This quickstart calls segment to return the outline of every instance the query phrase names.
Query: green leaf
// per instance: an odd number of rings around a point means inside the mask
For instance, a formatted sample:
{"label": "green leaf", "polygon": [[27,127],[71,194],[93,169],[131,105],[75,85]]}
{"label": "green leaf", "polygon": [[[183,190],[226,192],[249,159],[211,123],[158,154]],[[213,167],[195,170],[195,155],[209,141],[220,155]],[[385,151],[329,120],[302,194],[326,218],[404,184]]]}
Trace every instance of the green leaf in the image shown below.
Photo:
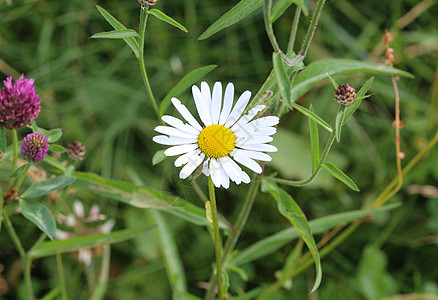
{"label": "green leaf", "polygon": [[6,150],[6,143],[7,141],[5,131],[5,127],[1,126],[0,127],[0,150],[2,153],[3,154]]}
{"label": "green leaf", "polygon": [[356,94],[357,96],[354,102],[347,107],[345,111],[345,114],[342,121],[342,126],[344,126],[349,117],[356,111],[363,99],[364,99],[367,92],[370,88],[372,85],[374,81],[374,77],[369,78],[367,81]]}
{"label": "green leaf", "polygon": [[[96,7],[100,13],[115,30],[119,30],[128,29],[104,9],[96,4]],[[139,46],[137,40],[133,37],[129,37],[123,39],[133,51],[136,57],[138,58],[139,56]]]}
{"label": "green leaf", "polygon": [[324,163],[323,166],[324,167],[336,178],[345,184],[353,190],[355,191],[359,191],[359,189],[353,181],[347,175],[337,168],[334,164],[330,163]]}
{"label": "green leaf", "polygon": [[32,222],[41,230],[46,233],[48,237],[52,240],[54,240],[56,236],[56,225],[52,215],[49,210],[46,206],[37,202],[20,199],[19,203],[23,216]]}
{"label": "green leaf", "polygon": [[289,78],[282,60],[281,54],[280,53],[276,53],[274,52],[272,57],[273,61],[273,68],[277,79],[278,87],[279,85],[281,95],[284,101],[289,105],[292,103],[290,89],[290,83]]}
{"label": "green leaf", "polygon": [[316,274],[315,282],[310,293],[314,292],[320,285],[322,278],[322,271],[319,253],[308,222],[303,212],[291,196],[287,192],[280,188],[275,183],[264,180],[262,182],[262,191],[270,193],[278,203],[278,209],[280,213],[290,221],[292,225],[296,228],[304,242],[305,242],[309,249],[315,262]]}
{"label": "green leaf", "polygon": [[62,137],[63,133],[61,129],[53,129],[48,132],[46,136],[48,140],[49,143],[53,143],[60,139]]}
{"label": "green leaf", "polygon": [[241,0],[240,2],[216,21],[203,33],[198,38],[198,40],[203,40],[224,29],[240,21],[259,8],[263,5],[264,0]]}
{"label": "green leaf", "polygon": [[131,239],[155,227],[148,226],[144,226],[122,230],[106,234],[102,234],[78,237],[65,240],[60,240],[44,242],[29,251],[29,257],[33,259],[50,256],[60,253],[64,253],[73,252],[81,248],[87,248],[120,242]]}
{"label": "green leaf", "polygon": [[367,73],[396,75],[403,77],[413,78],[414,76],[407,72],[381,64],[372,63],[347,59],[326,59],[324,60],[316,61],[308,66],[296,76],[294,83],[291,90],[292,94],[292,99],[297,99],[306,93],[312,87],[317,83],[327,78],[327,73],[331,76],[342,74]]}
{"label": "green leaf", "polygon": [[23,198],[32,198],[41,196],[53,191],[62,188],[72,183],[77,179],[73,176],[59,176],[54,178],[34,183],[20,196]]}
{"label": "green leaf", "polygon": [[131,37],[138,37],[138,33],[135,30],[131,29],[118,29],[116,30],[110,31],[97,33],[91,36],[90,38],[95,38],[114,39],[125,39]]}
{"label": "green leaf", "polygon": [[[260,240],[247,248],[241,251],[233,258],[229,262],[229,264],[238,265],[243,265],[265,256],[274,252],[295,239],[301,236],[296,228],[291,227],[271,235],[264,239]],[[392,204],[383,206],[376,209],[359,210],[344,212],[323,217],[310,221],[309,224],[313,234],[321,234],[339,225],[358,219],[363,218],[369,215],[373,216],[383,211],[390,210],[401,206],[401,203],[394,203]]]}
{"label": "green leaf", "polygon": [[306,16],[308,15],[308,11],[307,7],[302,0],[278,0],[275,4],[272,9],[271,14],[270,22],[273,23],[294,3],[302,8],[304,15]]}
{"label": "green leaf", "polygon": [[51,144],[49,148],[49,150],[53,152],[64,153],[66,152],[66,149],[63,147],[59,145],[53,144]]}
{"label": "green leaf", "polygon": [[32,131],[33,133],[38,132],[38,127],[35,119],[31,119],[31,125]]}
{"label": "green leaf", "polygon": [[331,82],[335,90],[338,89],[339,85],[338,84],[332,76],[330,76],[327,72],[327,75]]}
{"label": "green leaf", "polygon": [[[318,129],[316,121],[312,118],[308,118],[309,120],[310,142],[311,140],[312,161],[312,174],[313,174],[317,167],[319,163],[320,158],[319,153],[319,138]],[[312,105],[310,105],[310,112],[314,112]]]}
{"label": "green leaf", "polygon": [[[205,215],[205,210],[194,205],[181,198],[170,195],[158,190],[150,188],[142,187],[127,183],[104,178],[92,173],[87,173],[77,172],[73,175],[78,179],[75,186],[91,192],[101,197],[105,197],[128,204],[135,207],[144,208],[153,208],[165,211],[197,225],[204,226],[208,225]],[[224,222],[219,219],[219,226],[224,229],[227,228]]]}
{"label": "green leaf", "polygon": [[152,9],[148,11],[148,14],[154,15],[154,16],[160,20],[161,20],[187,33],[188,33],[188,30],[182,25],[161,11],[157,9]]}
{"label": "green leaf", "polygon": [[51,300],[56,299],[61,292],[62,290],[62,285],[60,284],[54,288],[47,293],[41,300]]}
{"label": "green leaf", "polygon": [[18,168],[14,170],[15,171],[11,173],[9,177],[11,178],[19,176],[22,172],[23,170],[27,168],[29,164],[25,164],[23,165]]}
{"label": "green leaf", "polygon": [[166,157],[164,154],[165,150],[158,150],[154,155],[152,159],[152,163],[154,166],[158,164],[163,161]]}
{"label": "green leaf", "polygon": [[345,109],[340,109],[336,117],[335,125],[336,135],[336,139],[339,144],[340,141],[342,129],[343,121],[345,115],[344,113]]}
{"label": "green leaf", "polygon": [[316,122],[328,131],[330,132],[334,131],[333,130],[330,125],[312,111],[305,108],[293,102],[290,102],[291,106],[299,111],[309,118],[313,119]]}
{"label": "green leaf", "polygon": [[165,97],[160,105],[160,115],[162,116],[165,112],[171,103],[171,97],[177,97],[180,95],[188,88],[204,77],[207,74],[217,67],[217,65],[209,65],[207,66],[201,67],[192,71],[183,77],[168,93]]}

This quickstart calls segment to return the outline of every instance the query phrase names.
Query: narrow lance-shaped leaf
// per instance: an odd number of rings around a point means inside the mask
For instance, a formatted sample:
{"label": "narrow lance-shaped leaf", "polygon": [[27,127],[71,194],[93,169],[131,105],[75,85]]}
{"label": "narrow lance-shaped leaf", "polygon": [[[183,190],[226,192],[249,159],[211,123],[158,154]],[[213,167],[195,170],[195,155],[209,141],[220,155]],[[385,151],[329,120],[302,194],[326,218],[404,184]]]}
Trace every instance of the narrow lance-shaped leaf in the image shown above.
{"label": "narrow lance-shaped leaf", "polygon": [[[312,155],[312,174],[313,174],[317,167],[319,163],[320,158],[319,151],[319,138],[318,129],[316,121],[312,118],[308,118],[309,120],[309,126],[310,136]],[[310,109],[313,113],[314,111],[312,105],[310,105]]]}
{"label": "narrow lance-shaped leaf", "polygon": [[78,237],[65,240],[59,240],[47,242],[43,242],[29,252],[29,257],[33,259],[50,256],[60,253],[64,253],[73,252],[81,248],[87,248],[120,242],[131,239],[148,230],[155,228],[148,225],[140,227],[127,229],[114,232],[107,234],[102,234]]}
{"label": "narrow lance-shaped leaf", "polygon": [[334,164],[330,163],[326,163],[322,165],[336,178],[345,184],[353,190],[355,191],[359,191],[359,189],[353,181],[347,175],[337,168]]}
{"label": "narrow lance-shaped leaf", "polygon": [[345,114],[344,115],[345,107],[341,107],[336,117],[335,125],[336,135],[336,139],[338,143],[340,142],[342,129],[343,121]]}
{"label": "narrow lance-shaped leaf", "polygon": [[53,129],[48,132],[47,137],[49,143],[53,143],[57,141],[61,138],[63,133],[61,129]]}
{"label": "narrow lance-shaped leaf", "polygon": [[123,39],[131,37],[136,37],[139,35],[138,34],[135,30],[131,29],[119,29],[111,31],[97,33],[91,36],[90,38],[95,38],[114,39]]}
{"label": "narrow lance-shaped leaf", "polygon": [[275,53],[274,51],[273,56],[273,66],[274,70],[280,90],[281,95],[284,101],[290,106],[292,102],[290,90],[290,83],[289,78],[282,60],[281,55],[280,53]]}
{"label": "narrow lance-shaped leaf", "polygon": [[237,4],[230,10],[221,17],[215,22],[203,33],[199,36],[198,40],[203,40],[224,29],[240,21],[259,8],[263,5],[264,0],[242,0]]}
{"label": "narrow lance-shaped leaf", "polygon": [[160,115],[163,115],[169,106],[171,102],[171,97],[177,97],[182,94],[185,90],[194,84],[201,79],[207,74],[217,67],[217,65],[210,65],[201,67],[190,72],[186,75],[170,90],[161,103],[159,109]]}
{"label": "narrow lance-shaped leaf", "polygon": [[153,155],[152,162],[152,163],[154,166],[158,164],[163,161],[166,157],[164,154],[164,151],[166,150],[159,150]]}
{"label": "narrow lance-shaped leaf", "polygon": [[16,177],[20,175],[24,169],[28,168],[29,164],[25,164],[23,165],[18,168],[14,170],[15,171],[11,173],[9,177],[12,177],[10,178]]}
{"label": "narrow lance-shaped leaf", "polygon": [[47,207],[41,203],[20,199],[19,203],[22,213],[27,219],[31,221],[40,229],[52,240],[54,240],[56,236],[56,225],[52,215]]}
{"label": "narrow lance-shaped leaf", "polygon": [[327,130],[327,131],[332,132],[333,130],[330,125],[312,111],[305,108],[293,102],[291,102],[291,106],[299,111],[305,115],[309,118],[311,118],[320,125]]}
{"label": "narrow lance-shaped leaf", "polygon": [[150,14],[154,16],[160,20],[165,22],[187,33],[188,33],[188,30],[182,25],[167,15],[161,11],[157,9],[152,9],[148,11],[148,14]]}
{"label": "narrow lance-shaped leaf", "polygon": [[280,188],[274,183],[269,181],[263,180],[262,190],[271,194],[278,203],[278,209],[281,214],[289,220],[298,231],[309,249],[315,263],[316,271],[316,275],[315,282],[312,288],[311,293],[315,291],[320,285],[322,278],[322,271],[320,258],[317,246],[314,239],[308,222],[303,212],[291,196],[287,192]]}
{"label": "narrow lance-shaped leaf", "polygon": [[357,96],[354,102],[347,107],[342,121],[342,126],[344,126],[349,117],[355,112],[361,103],[363,99],[364,99],[367,92],[370,88],[372,85],[374,81],[374,76],[367,80],[367,81],[356,94]]}
{"label": "narrow lance-shaped leaf", "polygon": [[66,152],[66,149],[63,147],[59,145],[53,144],[51,144],[49,148],[49,151],[53,152],[64,153]]}
{"label": "narrow lance-shaped leaf", "polygon": [[[97,5],[96,6],[96,7],[100,13],[115,30],[120,30],[127,29],[127,28],[103,8]],[[129,37],[123,39],[133,51],[136,57],[138,58],[139,56],[139,46],[137,40],[133,37]]]}
{"label": "narrow lance-shaped leaf", "polygon": [[37,197],[41,196],[58,189],[66,186],[74,182],[77,179],[73,176],[59,176],[54,178],[34,183],[20,196],[23,198],[30,198]]}

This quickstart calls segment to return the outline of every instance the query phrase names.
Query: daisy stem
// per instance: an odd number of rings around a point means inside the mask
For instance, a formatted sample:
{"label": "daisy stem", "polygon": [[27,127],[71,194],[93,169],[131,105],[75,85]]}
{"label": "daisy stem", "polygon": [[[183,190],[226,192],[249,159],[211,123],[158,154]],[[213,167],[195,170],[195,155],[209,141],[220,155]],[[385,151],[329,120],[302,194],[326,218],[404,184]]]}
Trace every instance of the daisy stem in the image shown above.
{"label": "daisy stem", "polygon": [[31,260],[27,256],[25,251],[8,216],[4,210],[3,215],[4,223],[7,230],[20,256],[22,261],[23,273],[26,285],[27,291],[27,296],[29,300],[33,300],[34,298],[32,287],[30,272],[30,268]]}
{"label": "daisy stem", "polygon": [[273,30],[271,19],[271,12],[272,0],[265,0],[264,2],[263,11],[264,17],[265,29],[269,38],[270,41],[276,53],[281,53],[279,46],[274,33]]}
{"label": "daisy stem", "polygon": [[[18,155],[18,140],[17,133],[15,129],[11,129],[12,139],[13,153],[13,157],[11,173],[14,172],[17,167]],[[9,184],[8,189],[9,189],[13,186],[15,179],[16,178],[11,178]]]}
{"label": "daisy stem", "polygon": [[213,226],[214,236],[215,251],[216,259],[218,290],[218,296],[219,300],[223,299],[223,295],[222,268],[222,256],[221,252],[222,246],[219,229],[218,222],[218,218],[216,201],[215,194],[214,185],[210,175],[208,181],[209,193],[211,205]]}
{"label": "daisy stem", "polygon": [[160,118],[158,106],[157,105],[149,82],[146,70],[144,59],[144,51],[145,37],[146,27],[148,16],[148,11],[149,7],[145,9],[145,8],[141,7],[140,12],[140,24],[139,33],[140,37],[139,54],[139,63],[143,80],[145,86],[153,107],[159,119]]}

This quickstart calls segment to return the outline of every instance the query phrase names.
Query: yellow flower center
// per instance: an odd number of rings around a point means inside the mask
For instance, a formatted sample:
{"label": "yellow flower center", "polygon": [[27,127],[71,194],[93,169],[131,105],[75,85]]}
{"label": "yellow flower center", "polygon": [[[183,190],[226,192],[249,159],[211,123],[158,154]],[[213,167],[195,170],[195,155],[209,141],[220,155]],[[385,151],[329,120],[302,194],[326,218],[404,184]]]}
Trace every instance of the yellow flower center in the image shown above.
{"label": "yellow flower center", "polygon": [[198,138],[198,145],[200,149],[207,157],[218,158],[226,156],[235,148],[235,144],[236,140],[234,133],[230,129],[226,127],[221,125],[216,124],[214,125],[210,125],[203,129]]}

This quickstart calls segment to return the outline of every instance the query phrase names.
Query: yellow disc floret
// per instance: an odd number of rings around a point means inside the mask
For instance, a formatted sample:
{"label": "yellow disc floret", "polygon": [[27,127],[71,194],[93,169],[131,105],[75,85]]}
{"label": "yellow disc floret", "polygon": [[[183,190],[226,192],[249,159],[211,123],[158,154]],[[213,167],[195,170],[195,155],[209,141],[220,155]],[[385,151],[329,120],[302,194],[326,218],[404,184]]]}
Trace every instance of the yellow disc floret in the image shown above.
{"label": "yellow disc floret", "polygon": [[236,139],[234,133],[228,128],[224,126],[217,124],[208,126],[203,129],[198,138],[198,145],[200,149],[207,157],[218,158],[226,156],[235,148]]}

